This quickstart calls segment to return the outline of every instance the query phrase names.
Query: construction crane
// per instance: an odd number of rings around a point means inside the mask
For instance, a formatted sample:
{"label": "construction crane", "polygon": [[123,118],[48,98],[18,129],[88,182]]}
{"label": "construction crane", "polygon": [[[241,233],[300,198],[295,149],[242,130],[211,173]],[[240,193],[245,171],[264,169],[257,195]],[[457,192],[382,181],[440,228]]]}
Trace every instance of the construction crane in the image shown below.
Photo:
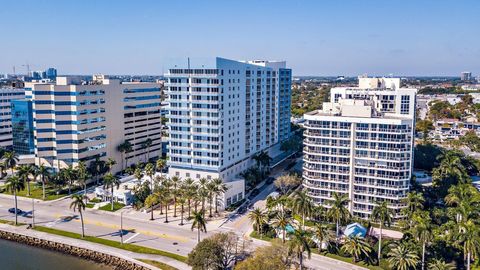
{"label": "construction crane", "polygon": [[29,66],[28,62],[24,65],[22,65],[22,67],[26,67],[27,69],[27,76],[30,76],[30,64]]}

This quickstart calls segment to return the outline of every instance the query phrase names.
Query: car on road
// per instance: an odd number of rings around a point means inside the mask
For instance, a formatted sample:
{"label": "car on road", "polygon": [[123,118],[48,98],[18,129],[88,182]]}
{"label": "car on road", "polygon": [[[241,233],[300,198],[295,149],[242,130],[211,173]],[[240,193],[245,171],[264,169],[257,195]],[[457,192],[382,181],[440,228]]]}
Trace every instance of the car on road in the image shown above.
{"label": "car on road", "polygon": [[260,191],[256,188],[254,188],[251,192],[249,196],[248,195],[248,199],[252,199],[260,193]]}
{"label": "car on road", "polygon": [[[14,214],[15,214],[15,208],[11,208],[7,210],[9,211],[7,212]],[[21,214],[25,212],[23,211],[22,210],[17,208],[17,214],[21,215]]]}
{"label": "car on road", "polygon": [[270,184],[274,182],[275,178],[273,177],[268,177],[266,181],[266,184]]}

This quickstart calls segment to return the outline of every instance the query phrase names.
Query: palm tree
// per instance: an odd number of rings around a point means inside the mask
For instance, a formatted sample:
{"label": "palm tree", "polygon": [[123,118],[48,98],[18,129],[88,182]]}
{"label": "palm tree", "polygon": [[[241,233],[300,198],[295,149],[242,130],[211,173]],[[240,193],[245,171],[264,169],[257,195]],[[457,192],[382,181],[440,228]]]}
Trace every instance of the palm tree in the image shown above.
{"label": "palm tree", "polygon": [[353,237],[347,237],[343,246],[342,245],[342,250],[347,253],[353,256],[354,258],[354,262],[355,262],[359,261],[362,256],[369,257],[372,250],[372,249],[367,241],[363,238],[357,237],[359,236],[355,236]]}
{"label": "palm tree", "polygon": [[27,188],[27,196],[30,196],[30,175],[32,171],[32,167],[28,165],[19,165],[21,166],[17,167],[17,176],[26,184]]}
{"label": "palm tree", "polygon": [[413,216],[415,226],[412,228],[413,232],[413,235],[420,244],[421,242],[422,248],[422,270],[426,269],[425,268],[425,255],[426,247],[427,243],[433,238],[431,224],[431,219],[427,211],[424,213],[417,213],[419,214]]}
{"label": "palm tree", "polygon": [[141,144],[142,148],[146,149],[145,156],[145,162],[148,162],[149,158],[148,159],[148,155],[150,151],[150,146],[151,146],[153,141],[151,140],[153,139],[149,138],[147,139]]}
{"label": "palm tree", "polygon": [[153,164],[149,163],[147,163],[144,169],[145,173],[150,179],[151,190],[153,193],[154,187],[154,181],[153,177],[155,173],[155,170]]}
{"label": "palm tree", "polygon": [[68,187],[68,193],[70,196],[71,192],[71,188],[75,179],[75,171],[72,166],[73,165],[70,165],[66,168],[64,168],[60,169],[59,176],[60,177],[67,183]]}
{"label": "palm tree", "polygon": [[387,260],[393,270],[407,270],[414,267],[418,264],[418,255],[413,251],[409,249],[406,245],[402,243],[393,247],[387,255],[388,259]]}
{"label": "palm tree", "polygon": [[150,220],[154,220],[153,209],[154,206],[159,203],[159,198],[157,194],[155,193],[148,195],[148,197],[146,198],[144,203],[146,208],[151,208],[151,215]]}
{"label": "palm tree", "polygon": [[173,217],[177,217],[176,210],[177,200],[178,190],[177,190],[179,183],[180,185],[181,180],[179,177],[175,176],[173,176],[170,180],[173,186],[172,195],[173,195],[174,213]]}
{"label": "palm tree", "polygon": [[42,185],[42,199],[45,200],[46,196],[45,187],[46,183],[50,177],[51,175],[49,169],[42,164],[36,170],[36,175],[40,177]]}
{"label": "palm tree", "polygon": [[301,229],[297,229],[299,230],[295,230],[295,232],[290,235],[290,240],[288,244],[288,253],[294,255],[299,260],[300,270],[304,269],[303,268],[303,261],[304,253],[307,252],[307,257],[310,258],[311,256],[311,251],[309,243],[310,236],[308,232]]}
{"label": "palm tree", "polygon": [[253,211],[249,212],[248,216],[250,220],[256,228],[256,230],[261,236],[262,234],[262,229],[263,225],[267,223],[268,219],[268,216],[259,208],[255,208]]}
{"label": "palm tree", "polygon": [[135,167],[134,176],[134,177],[140,181],[142,179],[143,175],[143,174],[142,170],[138,167],[136,169]]}
{"label": "palm tree", "polygon": [[107,173],[104,178],[103,180],[104,184],[104,188],[106,189],[110,188],[110,193],[111,207],[111,211],[114,211],[114,187],[116,186],[118,190],[120,183],[121,183],[119,179],[118,179],[110,173]]}
{"label": "palm tree", "polygon": [[132,151],[133,147],[131,143],[128,141],[124,141],[124,142],[117,146],[117,151],[119,151],[122,155],[122,161],[123,159],[125,163],[124,163],[125,165],[122,164],[122,171],[127,165],[127,161],[128,159],[126,154]]}
{"label": "palm tree", "polygon": [[116,160],[112,159],[113,158],[108,158],[106,162],[106,166],[108,167],[108,170],[111,174],[113,167],[113,166],[117,164]]}
{"label": "palm tree", "polygon": [[164,186],[161,191],[159,191],[158,195],[161,203],[165,208],[165,219],[164,223],[168,223],[168,207],[171,201],[171,196],[172,196],[171,192],[168,188]]}
{"label": "palm tree", "polygon": [[212,181],[215,186],[215,194],[214,192],[215,198],[215,213],[218,214],[218,196],[219,196],[225,193],[228,189],[227,185],[219,178],[214,178]]}
{"label": "palm tree", "polygon": [[295,191],[293,198],[292,205],[292,210],[296,213],[301,215],[302,217],[302,228],[305,229],[305,217],[307,217],[311,216],[312,212],[313,212],[314,206],[312,199],[303,191]]}
{"label": "palm tree", "polygon": [[377,204],[372,211],[372,213],[371,217],[373,222],[379,223],[380,227],[379,239],[378,244],[379,244],[378,251],[378,262],[380,262],[381,257],[382,239],[383,227],[385,224],[388,228],[389,227],[392,221],[394,215],[394,211],[392,209],[388,208],[388,203],[387,201],[383,201],[379,203],[377,203]]}
{"label": "palm tree", "polygon": [[70,205],[70,209],[72,209],[73,207],[74,212],[78,210],[80,215],[82,228],[82,238],[85,237],[84,228],[83,212],[85,209],[86,205],[83,200],[83,195],[75,194],[73,195],[72,196],[72,200],[73,200]]}
{"label": "palm tree", "polygon": [[88,199],[87,194],[87,178],[89,177],[88,174],[87,167],[84,161],[80,161],[77,165],[76,169],[77,171],[77,176],[78,180],[83,186],[84,188],[85,202],[86,204]]}
{"label": "palm tree", "polygon": [[19,224],[18,223],[18,217],[17,213],[18,209],[17,202],[17,192],[18,192],[25,189],[25,182],[20,178],[17,176],[13,175],[9,177],[5,183],[6,190],[14,195],[15,209],[15,225]]}
{"label": "palm tree", "polygon": [[207,233],[206,224],[207,223],[205,218],[204,217],[204,211],[202,210],[200,211],[194,211],[191,219],[193,220],[191,228],[192,232],[196,227],[197,231],[197,242],[200,242],[200,232],[202,232]]}
{"label": "palm tree", "polygon": [[89,164],[89,170],[91,174],[95,177],[95,181],[98,186],[98,184],[100,175],[104,172],[105,162],[105,161],[99,159],[101,158],[97,157]]}
{"label": "palm tree", "polygon": [[10,169],[11,171],[12,176],[13,174],[13,170],[16,166],[19,161],[18,156],[14,151],[8,151],[4,153],[2,157],[5,167]]}
{"label": "palm tree", "polygon": [[156,170],[158,171],[162,171],[163,169],[166,165],[166,160],[162,159],[158,159],[156,162]]}
{"label": "palm tree", "polygon": [[478,254],[480,246],[480,228],[472,220],[468,220],[458,225],[458,231],[455,236],[455,241],[456,246],[461,246],[463,250],[464,255],[464,259],[467,265],[467,270],[471,269],[470,265],[472,260],[475,260]]}
{"label": "palm tree", "polygon": [[184,220],[184,208],[186,201],[186,199],[185,194],[186,190],[184,185],[182,185],[177,195],[178,195],[178,197],[176,201],[181,207],[181,221],[179,225],[181,226],[185,224],[183,222]]}
{"label": "palm tree", "polygon": [[212,211],[213,207],[213,203],[214,195],[216,191],[216,185],[211,181],[206,184],[205,188],[208,194],[209,206],[209,217],[212,218],[213,216]]}
{"label": "palm tree", "polygon": [[407,196],[402,200],[406,205],[405,209],[404,207],[404,212],[406,212],[408,218],[410,218],[415,211],[422,209],[425,202],[425,200],[422,194],[423,193],[415,192],[417,191],[412,191],[407,194]]}
{"label": "palm tree", "polygon": [[330,229],[326,225],[318,223],[316,223],[314,228],[313,235],[316,238],[317,242],[318,251],[321,252],[322,250],[322,245],[325,241],[326,242],[328,243],[332,238],[332,233]]}
{"label": "palm tree", "polygon": [[277,229],[278,228],[282,229],[282,242],[285,243],[286,233],[286,227],[289,225],[290,221],[290,220],[284,213],[280,212],[279,212],[273,220],[272,218],[271,224],[273,227]]}
{"label": "palm tree", "polygon": [[327,216],[336,223],[336,242],[338,247],[339,233],[339,229],[341,222],[347,221],[350,216],[350,212],[348,210],[346,206],[348,204],[349,200],[346,194],[337,193],[333,193],[333,201],[330,201],[331,207],[331,208],[327,210]]}
{"label": "palm tree", "polygon": [[188,218],[192,217],[191,216],[191,202],[196,198],[197,192],[197,188],[195,183],[191,178],[187,178],[184,182],[185,190],[184,196],[187,201],[188,207]]}
{"label": "palm tree", "polygon": [[433,259],[428,265],[428,269],[431,270],[455,270],[456,268],[454,264],[452,263],[447,263],[444,261],[440,259]]}

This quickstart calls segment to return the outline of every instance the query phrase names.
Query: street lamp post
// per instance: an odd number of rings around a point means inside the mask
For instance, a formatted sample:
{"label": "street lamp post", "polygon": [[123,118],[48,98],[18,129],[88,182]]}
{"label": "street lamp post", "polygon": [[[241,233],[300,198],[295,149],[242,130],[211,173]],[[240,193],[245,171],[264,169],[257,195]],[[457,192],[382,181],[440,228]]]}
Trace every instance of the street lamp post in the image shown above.
{"label": "street lamp post", "polygon": [[121,212],[121,216],[119,217],[121,217],[120,224],[121,222],[120,227],[120,231],[121,243],[123,246],[123,212]]}
{"label": "street lamp post", "polygon": [[34,206],[34,198],[32,198],[32,228],[36,227],[35,226],[35,215],[34,211],[35,213]]}

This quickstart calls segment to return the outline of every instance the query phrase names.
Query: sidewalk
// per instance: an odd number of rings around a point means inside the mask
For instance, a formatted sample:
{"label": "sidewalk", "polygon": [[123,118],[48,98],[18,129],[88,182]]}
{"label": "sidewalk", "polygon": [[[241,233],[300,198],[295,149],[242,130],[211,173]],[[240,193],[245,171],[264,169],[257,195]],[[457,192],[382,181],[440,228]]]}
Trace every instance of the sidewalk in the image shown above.
{"label": "sidewalk", "polygon": [[0,230],[14,233],[37,238],[50,241],[57,242],[77,247],[83,248],[100,252],[121,258],[143,266],[153,270],[157,270],[157,268],[145,263],[141,262],[135,259],[144,259],[155,260],[172,266],[179,269],[192,269],[187,264],[170,258],[158,255],[137,253],[89,242],[70,238],[27,229],[24,227],[16,227],[4,224],[0,224]]}

